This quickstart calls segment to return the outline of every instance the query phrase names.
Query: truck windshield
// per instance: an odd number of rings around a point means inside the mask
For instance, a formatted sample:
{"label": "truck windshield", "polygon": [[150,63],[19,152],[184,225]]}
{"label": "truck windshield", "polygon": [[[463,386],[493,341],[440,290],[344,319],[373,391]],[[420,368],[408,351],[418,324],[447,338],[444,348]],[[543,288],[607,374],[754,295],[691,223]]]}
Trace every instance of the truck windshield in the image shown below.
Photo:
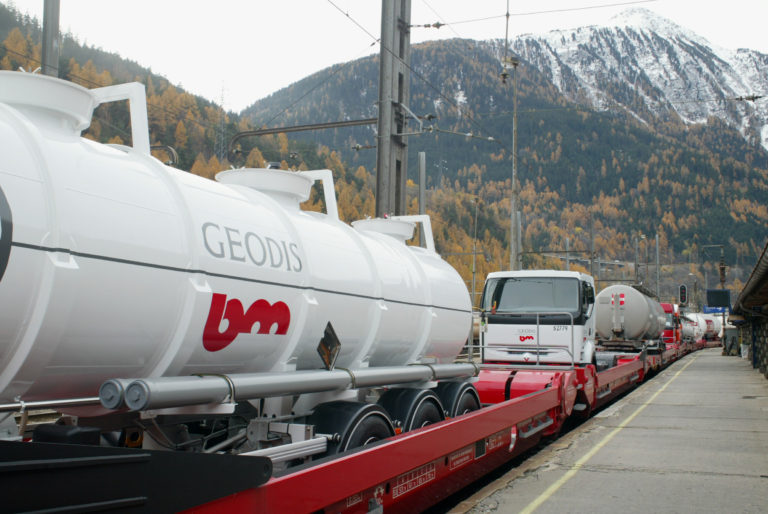
{"label": "truck windshield", "polygon": [[489,279],[484,290],[482,308],[487,311],[494,312],[528,313],[543,312],[570,312],[576,315],[579,311],[579,281],[574,278],[529,277],[506,277]]}

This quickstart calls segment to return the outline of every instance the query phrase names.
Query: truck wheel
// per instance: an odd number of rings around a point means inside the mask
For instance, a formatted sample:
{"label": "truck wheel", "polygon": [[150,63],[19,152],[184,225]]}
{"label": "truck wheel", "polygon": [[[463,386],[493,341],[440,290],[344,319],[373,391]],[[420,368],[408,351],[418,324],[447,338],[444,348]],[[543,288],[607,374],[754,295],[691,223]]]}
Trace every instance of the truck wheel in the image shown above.
{"label": "truck wheel", "polygon": [[444,420],[443,407],[438,396],[430,389],[416,389],[398,388],[389,390],[380,398],[379,403],[389,414],[392,420],[402,428],[402,433]]}
{"label": "truck wheel", "polygon": [[410,417],[409,423],[406,431],[408,431],[445,420],[443,408],[438,399],[433,393],[419,403]]}
{"label": "truck wheel", "polygon": [[372,443],[385,439],[394,435],[391,422],[382,413],[375,413],[365,417],[357,422],[357,424],[349,431],[346,441],[341,451],[365,446]]}
{"label": "truck wheel", "polygon": [[595,366],[597,372],[598,372],[615,367],[617,364],[617,357],[615,354],[603,353],[597,353],[596,359],[593,363]]}
{"label": "truck wheel", "polygon": [[480,409],[480,402],[478,393],[471,384],[464,382],[442,382],[437,385],[435,391],[446,409],[446,413],[448,417],[455,417],[473,411]]}
{"label": "truck wheel", "polygon": [[338,436],[329,441],[325,455],[332,455],[379,441],[395,435],[394,429],[386,411],[378,405],[361,402],[333,401],[318,405],[307,422],[315,426],[315,433]]}

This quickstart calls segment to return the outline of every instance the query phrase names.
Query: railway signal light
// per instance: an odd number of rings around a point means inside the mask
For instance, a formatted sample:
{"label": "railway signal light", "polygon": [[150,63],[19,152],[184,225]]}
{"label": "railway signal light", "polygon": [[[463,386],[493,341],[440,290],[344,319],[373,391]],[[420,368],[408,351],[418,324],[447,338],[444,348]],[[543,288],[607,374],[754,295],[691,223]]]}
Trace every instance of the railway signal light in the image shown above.
{"label": "railway signal light", "polygon": [[681,284],[679,287],[679,301],[680,305],[686,305],[687,303],[687,288],[685,284]]}

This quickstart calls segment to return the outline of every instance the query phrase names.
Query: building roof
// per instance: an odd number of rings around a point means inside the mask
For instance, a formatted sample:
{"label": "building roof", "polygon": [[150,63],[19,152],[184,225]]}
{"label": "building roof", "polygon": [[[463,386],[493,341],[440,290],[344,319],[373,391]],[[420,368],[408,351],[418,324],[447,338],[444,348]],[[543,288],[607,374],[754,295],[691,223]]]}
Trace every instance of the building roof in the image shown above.
{"label": "building roof", "polygon": [[762,310],[768,313],[768,309],[762,309],[762,307],[768,304],[768,242],[766,245],[757,263],[743,289],[740,293],[734,305],[734,313],[739,314],[750,314],[757,310]]}

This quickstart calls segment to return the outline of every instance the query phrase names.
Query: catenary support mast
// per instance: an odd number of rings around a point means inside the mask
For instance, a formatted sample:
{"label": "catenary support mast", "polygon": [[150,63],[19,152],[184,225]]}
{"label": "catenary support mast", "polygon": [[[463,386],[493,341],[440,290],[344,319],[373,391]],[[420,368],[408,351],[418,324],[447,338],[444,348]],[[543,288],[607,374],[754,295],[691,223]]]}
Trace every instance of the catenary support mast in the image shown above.
{"label": "catenary support mast", "polygon": [[410,76],[410,22],[411,0],[382,0],[382,14],[379,88],[376,201],[376,216],[380,217],[391,214],[399,215],[406,214],[407,142],[407,137],[399,135],[405,132],[407,117],[404,107],[409,104]]}

